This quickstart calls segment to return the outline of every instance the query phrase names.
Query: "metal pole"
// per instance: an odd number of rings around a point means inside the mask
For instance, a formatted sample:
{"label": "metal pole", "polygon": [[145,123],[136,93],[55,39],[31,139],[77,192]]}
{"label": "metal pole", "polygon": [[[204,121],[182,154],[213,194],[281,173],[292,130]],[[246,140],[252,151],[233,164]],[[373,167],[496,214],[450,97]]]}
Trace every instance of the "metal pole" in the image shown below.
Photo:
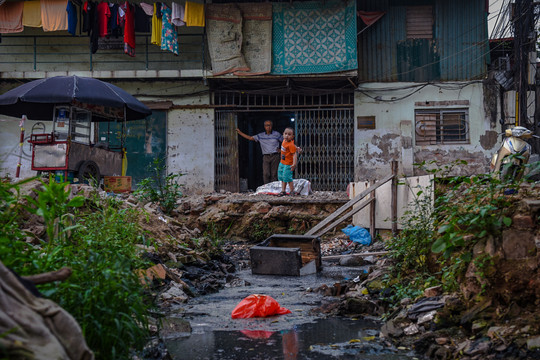
{"label": "metal pole", "polygon": [[20,174],[20,170],[22,165],[22,163],[23,145],[24,141],[25,127],[24,129],[26,119],[27,119],[26,115],[22,115],[22,117],[20,123],[20,134],[19,151],[18,162],[16,172],[16,178],[19,178]]}

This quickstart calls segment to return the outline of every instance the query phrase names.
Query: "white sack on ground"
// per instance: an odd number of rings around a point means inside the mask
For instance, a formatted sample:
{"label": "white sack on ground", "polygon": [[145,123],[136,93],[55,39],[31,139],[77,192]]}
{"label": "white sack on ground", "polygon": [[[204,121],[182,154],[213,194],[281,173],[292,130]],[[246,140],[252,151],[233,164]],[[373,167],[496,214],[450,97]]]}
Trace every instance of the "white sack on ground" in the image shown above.
{"label": "white sack on ground", "polygon": [[[281,181],[275,181],[258,187],[255,192],[255,195],[259,194],[276,195],[280,193],[282,184]],[[301,195],[306,196],[312,194],[311,185],[310,181],[303,179],[293,179],[294,190]],[[289,189],[287,185],[286,191],[289,192]]]}

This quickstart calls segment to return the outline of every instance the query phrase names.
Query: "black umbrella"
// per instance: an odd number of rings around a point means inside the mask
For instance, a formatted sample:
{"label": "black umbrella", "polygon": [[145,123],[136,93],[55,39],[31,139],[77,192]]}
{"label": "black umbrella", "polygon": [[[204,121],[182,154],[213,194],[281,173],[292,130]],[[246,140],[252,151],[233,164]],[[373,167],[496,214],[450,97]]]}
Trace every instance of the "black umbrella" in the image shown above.
{"label": "black umbrella", "polygon": [[0,114],[16,117],[24,115],[33,120],[52,120],[55,105],[82,103],[88,105],[104,106],[119,109],[125,109],[125,116],[126,120],[142,119],[151,114],[151,110],[127,92],[112,84],[92,78],[73,76],[59,76],[50,78],[41,79],[29,82],[7,92],[0,96]]}

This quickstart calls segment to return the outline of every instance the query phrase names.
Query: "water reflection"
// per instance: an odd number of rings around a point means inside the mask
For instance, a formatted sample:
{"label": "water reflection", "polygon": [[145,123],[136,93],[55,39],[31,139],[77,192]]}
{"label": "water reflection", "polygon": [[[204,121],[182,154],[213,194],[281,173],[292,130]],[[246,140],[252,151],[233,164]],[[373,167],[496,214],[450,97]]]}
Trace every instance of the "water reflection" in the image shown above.
{"label": "water reflection", "polygon": [[320,319],[314,323],[303,324],[287,330],[277,331],[254,330],[230,331],[208,331],[203,327],[192,323],[193,331],[190,336],[165,341],[172,359],[283,359],[287,360],[340,358],[345,359],[359,359],[374,360],[378,359],[393,360],[413,359],[412,354],[400,352],[393,348],[378,341],[378,335],[379,323],[362,320],[353,320],[345,318]]}

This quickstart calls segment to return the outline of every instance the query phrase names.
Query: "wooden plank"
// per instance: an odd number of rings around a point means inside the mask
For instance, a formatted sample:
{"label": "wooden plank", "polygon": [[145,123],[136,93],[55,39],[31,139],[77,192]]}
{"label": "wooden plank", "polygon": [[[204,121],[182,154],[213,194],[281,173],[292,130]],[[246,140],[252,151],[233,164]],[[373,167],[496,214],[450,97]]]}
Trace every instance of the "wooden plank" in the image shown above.
{"label": "wooden plank", "polygon": [[394,174],[390,174],[378,182],[372,185],[354,198],[342,206],[328,217],[311,229],[304,235],[312,235],[316,233],[322,229],[339,216],[354,205],[360,201],[367,195],[394,177]]}
{"label": "wooden plank", "polygon": [[337,255],[323,256],[322,259],[327,261],[338,260],[344,257],[353,256],[361,257],[374,256],[378,256],[385,255],[389,253],[389,251],[381,251],[379,252],[374,252],[360,253],[341,255]]}
{"label": "wooden plank", "polygon": [[370,192],[370,199],[374,200],[370,203],[370,233],[372,241],[374,241],[375,237],[375,231],[376,231],[375,227],[376,217],[375,219],[376,208],[375,191]]}
{"label": "wooden plank", "polygon": [[349,212],[341,218],[340,218],[329,225],[323,230],[319,232],[318,232],[316,236],[321,236],[342,222],[353,216],[355,214],[361,210],[369,204],[375,202],[375,198],[370,198],[361,203],[358,207],[354,208]]}
{"label": "wooden plank", "polygon": [[391,197],[391,209],[392,229],[392,233],[394,236],[397,235],[397,206],[398,184],[397,178],[398,168],[398,161],[392,161],[392,173],[394,176],[392,180]]}

